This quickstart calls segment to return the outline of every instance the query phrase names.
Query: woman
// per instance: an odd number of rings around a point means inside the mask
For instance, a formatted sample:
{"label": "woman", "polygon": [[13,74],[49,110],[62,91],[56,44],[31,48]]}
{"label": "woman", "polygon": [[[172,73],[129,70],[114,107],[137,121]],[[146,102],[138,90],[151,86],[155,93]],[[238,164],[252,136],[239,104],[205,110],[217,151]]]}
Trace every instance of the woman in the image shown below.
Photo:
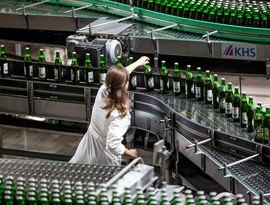
{"label": "woman", "polygon": [[145,64],[149,62],[149,57],[144,56],[126,68],[121,66],[112,66],[108,71],[106,75],[105,84],[101,86],[97,94],[92,112],[91,121],[88,130],[82,139],[74,155],[70,161],[72,163],[108,164],[117,165],[121,165],[122,154],[132,158],[137,158],[137,153],[136,149],[127,149],[122,143],[123,137],[130,125],[130,115],[129,111],[130,105],[128,95],[129,74],[135,69],[140,66],[145,66]]}

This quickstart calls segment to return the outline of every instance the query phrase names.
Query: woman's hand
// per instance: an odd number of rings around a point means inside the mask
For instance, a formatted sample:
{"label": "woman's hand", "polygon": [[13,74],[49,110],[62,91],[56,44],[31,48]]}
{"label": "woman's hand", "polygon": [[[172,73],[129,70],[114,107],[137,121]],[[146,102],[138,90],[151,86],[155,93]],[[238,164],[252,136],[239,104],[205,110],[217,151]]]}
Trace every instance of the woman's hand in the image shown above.
{"label": "woman's hand", "polygon": [[142,56],[142,57],[130,65],[129,64],[126,68],[129,73],[129,74],[138,67],[143,66],[145,66],[148,62],[149,64],[150,58],[146,56]]}
{"label": "woman's hand", "polygon": [[125,154],[127,156],[131,157],[132,158],[136,158],[137,156],[137,150],[135,149],[125,149],[124,155]]}
{"label": "woman's hand", "polygon": [[139,68],[139,66],[145,66],[148,62],[149,64],[150,58],[146,56],[142,56],[141,58],[136,61],[136,62]]}

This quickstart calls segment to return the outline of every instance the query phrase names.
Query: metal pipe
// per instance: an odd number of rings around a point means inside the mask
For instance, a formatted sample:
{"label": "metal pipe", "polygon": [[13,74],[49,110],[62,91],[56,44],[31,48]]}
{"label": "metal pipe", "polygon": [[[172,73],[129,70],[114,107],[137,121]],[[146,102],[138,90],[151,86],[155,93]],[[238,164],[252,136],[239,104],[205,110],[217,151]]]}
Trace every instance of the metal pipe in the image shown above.
{"label": "metal pipe", "polygon": [[148,33],[152,33],[153,32],[165,30],[176,26],[179,24],[176,23],[165,27],[164,27],[156,29],[155,29],[151,31],[145,32]]}
{"label": "metal pipe", "polygon": [[207,33],[202,36],[203,38],[208,37],[216,33],[218,33],[218,30],[216,30],[209,33],[207,30]]}
{"label": "metal pipe", "polygon": [[85,5],[85,6],[74,9],[68,10],[63,13],[69,13],[75,11],[81,10],[89,7],[93,5],[94,4],[89,4]]}
{"label": "metal pipe", "polygon": [[[247,161],[256,157],[259,156],[259,153],[257,153],[253,155],[248,157],[234,162],[230,164],[226,165],[226,168],[228,168],[236,165]],[[220,167],[219,170],[225,169],[225,167]]]}
{"label": "metal pipe", "polygon": [[31,5],[21,7],[16,9],[16,11],[20,10],[31,7],[45,3],[51,1],[49,0],[43,0],[45,1],[35,3],[33,4],[29,4]]}
{"label": "metal pipe", "polygon": [[210,139],[203,140],[199,142],[195,140],[195,143],[187,146],[185,147],[188,149],[197,145],[200,145],[212,140],[212,138],[208,138]]}

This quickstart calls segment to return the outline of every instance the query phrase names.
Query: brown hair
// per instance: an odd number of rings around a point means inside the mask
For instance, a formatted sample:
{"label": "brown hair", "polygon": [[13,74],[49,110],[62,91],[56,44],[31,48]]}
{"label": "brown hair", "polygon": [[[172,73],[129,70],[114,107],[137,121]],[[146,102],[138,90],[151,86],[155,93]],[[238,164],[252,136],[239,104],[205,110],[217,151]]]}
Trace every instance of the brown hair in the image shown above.
{"label": "brown hair", "polygon": [[116,108],[119,112],[121,117],[124,118],[127,113],[129,108],[128,107],[128,92],[126,86],[126,85],[129,81],[129,74],[125,67],[121,66],[112,66],[108,71],[106,75],[105,84],[107,87],[108,97],[107,95],[108,100],[106,105],[102,108],[108,110],[107,115],[106,113],[106,118],[109,118],[112,111]]}

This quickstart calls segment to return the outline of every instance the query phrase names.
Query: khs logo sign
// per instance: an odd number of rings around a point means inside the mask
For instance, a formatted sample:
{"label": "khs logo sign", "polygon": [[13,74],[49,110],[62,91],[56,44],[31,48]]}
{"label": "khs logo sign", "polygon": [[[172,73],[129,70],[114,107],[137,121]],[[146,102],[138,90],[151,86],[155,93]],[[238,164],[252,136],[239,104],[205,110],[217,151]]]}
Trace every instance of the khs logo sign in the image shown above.
{"label": "khs logo sign", "polygon": [[238,59],[253,59],[253,60],[257,58],[257,55],[256,46],[250,45],[245,45],[237,44],[239,45],[226,44],[222,44],[222,56],[223,58]]}

